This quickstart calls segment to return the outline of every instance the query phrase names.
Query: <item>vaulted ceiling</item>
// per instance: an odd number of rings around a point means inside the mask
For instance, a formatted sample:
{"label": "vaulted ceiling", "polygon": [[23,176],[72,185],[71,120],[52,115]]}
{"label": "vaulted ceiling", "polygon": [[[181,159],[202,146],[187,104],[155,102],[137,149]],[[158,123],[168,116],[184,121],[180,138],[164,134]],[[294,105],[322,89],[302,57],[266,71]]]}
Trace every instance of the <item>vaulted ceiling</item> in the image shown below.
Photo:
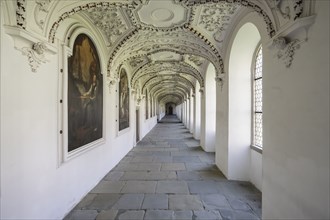
{"label": "vaulted ceiling", "polygon": [[[214,65],[218,81],[223,80],[224,74],[222,43],[226,37],[228,28],[243,9],[254,10],[264,19],[268,33],[271,37],[275,32],[274,27],[264,8],[266,1],[250,0],[114,0],[94,1],[90,0],[74,1],[35,0],[40,12],[35,13],[35,17],[44,12],[48,12],[44,20],[40,21],[40,26],[49,26],[44,28],[50,43],[54,43],[61,25],[68,19],[73,18],[88,22],[97,28],[106,46],[108,65],[108,78],[117,79],[120,68],[129,66],[131,88],[139,94],[145,94],[146,90],[159,101],[171,102],[179,104],[192,93],[195,93],[196,81],[202,89],[205,85],[205,70],[210,62]],[[19,3],[27,0],[18,0]]]}

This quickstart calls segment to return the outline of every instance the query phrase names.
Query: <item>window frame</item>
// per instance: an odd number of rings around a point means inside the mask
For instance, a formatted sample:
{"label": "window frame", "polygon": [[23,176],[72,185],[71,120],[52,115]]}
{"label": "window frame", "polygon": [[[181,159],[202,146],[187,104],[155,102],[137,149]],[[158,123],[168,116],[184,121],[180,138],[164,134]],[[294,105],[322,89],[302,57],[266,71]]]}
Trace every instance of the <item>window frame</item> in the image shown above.
{"label": "window frame", "polygon": [[[260,146],[255,144],[256,126],[256,114],[261,114],[261,117],[263,118],[263,108],[262,106],[261,111],[256,111],[256,102],[255,89],[256,81],[260,79],[262,84],[263,76],[263,48],[261,43],[260,42],[257,46],[255,51],[253,55],[251,70],[251,93],[252,97],[251,114],[251,122],[252,120],[251,127],[251,149],[252,149],[262,154],[263,148],[263,146]],[[256,78],[256,67],[260,49],[262,58],[261,65],[262,70],[261,72],[261,76]],[[262,85],[261,92],[263,94],[263,87]],[[263,120],[261,122],[262,129],[263,127]],[[263,131],[261,134],[262,136],[262,141],[263,139]],[[263,100],[262,100],[261,102],[263,105]],[[263,99],[263,97],[262,95],[262,99]]]}

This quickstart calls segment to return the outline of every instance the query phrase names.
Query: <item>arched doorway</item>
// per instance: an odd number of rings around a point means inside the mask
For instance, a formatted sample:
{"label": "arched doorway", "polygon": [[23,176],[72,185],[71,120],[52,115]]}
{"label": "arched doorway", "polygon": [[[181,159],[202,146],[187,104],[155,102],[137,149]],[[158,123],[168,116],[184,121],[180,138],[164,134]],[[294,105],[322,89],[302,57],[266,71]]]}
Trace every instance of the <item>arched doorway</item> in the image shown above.
{"label": "arched doorway", "polygon": [[230,48],[228,70],[228,91],[223,91],[219,99],[219,106],[224,106],[219,108],[219,115],[223,115],[221,119],[217,121],[219,132],[217,132],[217,141],[216,160],[218,166],[229,179],[238,180],[247,180],[252,182],[255,186],[261,190],[262,180],[262,154],[251,149],[252,125],[252,88],[253,84],[252,76],[255,54],[260,44],[261,36],[256,26],[251,23],[246,23],[240,27],[237,32]]}
{"label": "arched doorway", "polygon": [[208,152],[215,152],[215,143],[216,121],[216,84],[215,79],[216,73],[214,65],[210,63],[207,69],[205,79],[205,86],[204,91],[201,98],[201,145],[204,150]]}
{"label": "arched doorway", "polygon": [[173,114],[173,110],[172,106],[169,106],[168,110],[168,114],[171,115]]}

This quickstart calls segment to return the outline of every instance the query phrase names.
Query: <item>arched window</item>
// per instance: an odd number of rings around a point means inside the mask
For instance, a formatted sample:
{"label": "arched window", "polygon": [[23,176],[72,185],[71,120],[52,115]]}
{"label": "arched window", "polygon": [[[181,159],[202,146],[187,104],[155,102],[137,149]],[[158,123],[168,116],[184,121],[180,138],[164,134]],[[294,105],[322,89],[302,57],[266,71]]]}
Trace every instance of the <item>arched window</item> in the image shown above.
{"label": "arched window", "polygon": [[257,51],[255,59],[254,69],[253,76],[253,129],[253,141],[252,145],[257,147],[262,148],[263,137],[262,132],[262,79],[262,47],[260,46]]}

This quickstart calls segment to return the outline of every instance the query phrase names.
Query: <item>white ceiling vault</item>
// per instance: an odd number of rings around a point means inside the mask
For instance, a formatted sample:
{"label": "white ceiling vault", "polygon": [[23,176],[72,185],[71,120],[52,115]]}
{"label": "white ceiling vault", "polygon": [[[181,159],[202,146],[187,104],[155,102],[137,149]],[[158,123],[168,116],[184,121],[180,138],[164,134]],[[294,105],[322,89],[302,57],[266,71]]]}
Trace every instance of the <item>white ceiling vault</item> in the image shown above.
{"label": "white ceiling vault", "polygon": [[[282,10],[286,5],[290,5],[291,20],[298,19],[302,12],[302,0],[291,0],[292,4],[286,0],[102,0],[86,0],[82,1],[74,0],[61,1],[51,0],[17,0],[16,14],[18,27],[25,29],[31,28],[25,21],[31,19],[26,9],[34,8],[34,20],[39,28],[38,32],[48,38],[49,44],[54,44],[58,32],[68,19],[73,18],[86,21],[95,26],[105,42],[107,54],[108,79],[117,79],[120,67],[127,67],[131,70],[130,77],[130,84],[134,92],[144,95],[146,90],[159,101],[181,103],[188,97],[191,91],[195,94],[195,83],[198,82],[203,90],[205,70],[209,63],[213,63],[216,69],[217,81],[221,83],[224,79],[224,72],[222,44],[228,33],[227,29],[242,10],[247,9],[255,11],[264,19],[269,37],[273,37],[283,21],[273,15],[280,14],[284,17],[287,10]],[[32,1],[35,6],[29,6]]]}

